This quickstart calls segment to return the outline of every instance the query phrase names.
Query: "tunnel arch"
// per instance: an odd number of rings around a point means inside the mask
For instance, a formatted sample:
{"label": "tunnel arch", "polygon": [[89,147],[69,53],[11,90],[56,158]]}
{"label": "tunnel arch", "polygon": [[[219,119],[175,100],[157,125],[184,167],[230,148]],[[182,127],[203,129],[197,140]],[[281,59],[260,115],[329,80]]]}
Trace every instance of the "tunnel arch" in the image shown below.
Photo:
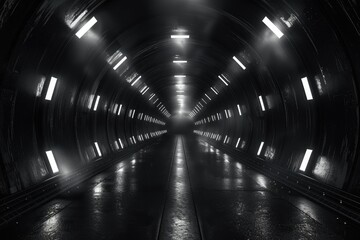
{"label": "tunnel arch", "polygon": [[[290,4],[285,1],[245,1],[241,3],[209,1],[141,1],[140,8],[129,2],[105,1],[63,1],[54,3],[43,1],[20,1],[16,4],[9,1],[2,8],[0,31],[3,37],[1,47],[1,127],[1,195],[7,195],[43,181],[53,175],[45,151],[53,148],[61,174],[85,165],[99,157],[94,143],[98,142],[103,157],[119,151],[120,139],[124,148],[137,142],[151,143],[159,132],[166,131],[170,115],[176,115],[177,109],[174,74],[185,74],[185,96],[189,113],[201,102],[199,114],[192,114],[191,119],[195,124],[195,130],[206,140],[205,132],[215,134],[218,142],[234,148],[260,162],[264,161],[323,183],[359,195],[358,135],[359,131],[358,100],[359,62],[359,21],[356,10],[359,6],[356,1],[294,1]],[[75,36],[76,31],[94,15],[99,20],[81,40]],[[285,35],[279,40],[261,21],[266,15]],[[115,71],[108,61],[118,51],[128,59]],[[52,102],[43,100],[52,76],[58,80]],[[183,42],[175,42],[169,37],[182,27],[191,37]],[[313,150],[307,171],[298,171],[307,148]],[[306,76],[314,99],[307,102],[301,80]],[[174,66],[171,60],[176,58],[189,60],[186,66]],[[234,55],[247,67],[244,71],[233,59]],[[222,74],[229,80],[227,87],[217,76]],[[69,27],[85,10],[87,11],[73,28]],[[258,96],[263,96],[265,111],[261,110]],[[142,76],[138,85],[130,86],[135,77]],[[97,96],[101,96],[97,111],[93,111]],[[258,157],[257,152],[261,141],[265,144]],[[123,108],[120,116],[116,113],[121,103]],[[232,116],[227,118],[224,110],[230,110]],[[219,90],[218,95],[211,91],[211,86]],[[153,123],[155,118],[167,125]],[[238,103],[243,113],[240,117],[237,107]],[[140,119],[141,114],[148,116],[146,121]],[[222,120],[215,120],[221,112]],[[138,92],[149,87],[146,93]],[[213,99],[206,99],[205,92]],[[196,124],[206,119],[207,123]]]}

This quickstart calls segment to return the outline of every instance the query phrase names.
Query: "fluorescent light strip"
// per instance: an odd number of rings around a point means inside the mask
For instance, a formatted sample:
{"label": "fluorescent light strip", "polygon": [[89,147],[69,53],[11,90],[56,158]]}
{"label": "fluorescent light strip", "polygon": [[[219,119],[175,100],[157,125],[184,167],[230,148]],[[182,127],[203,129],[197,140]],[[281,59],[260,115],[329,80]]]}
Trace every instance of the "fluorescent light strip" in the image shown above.
{"label": "fluorescent light strip", "polygon": [[96,24],[97,20],[95,17],[92,17],[76,34],[76,35],[79,39],[82,38],[83,35],[87,32]]}
{"label": "fluorescent light strip", "polygon": [[114,145],[115,143],[115,147],[118,151],[119,147],[119,146],[116,140],[115,139]]}
{"label": "fluorescent light strip", "polygon": [[187,76],[185,75],[174,75],[175,78],[185,78]]}
{"label": "fluorescent light strip", "polygon": [[136,83],[141,77],[140,75],[131,85],[132,86],[134,86]]}
{"label": "fluorescent light strip", "polygon": [[237,106],[240,117],[242,114],[241,109],[239,104]]}
{"label": "fluorescent light strip", "polygon": [[113,114],[116,114],[117,112],[118,104],[115,104],[113,112]]}
{"label": "fluorescent light strip", "polygon": [[261,21],[279,38],[280,39],[284,34],[278,29],[280,28],[276,27],[274,23],[270,21],[267,17],[263,17],[265,18]]}
{"label": "fluorescent light strip", "polygon": [[134,117],[136,110],[134,109],[132,113],[132,114],[131,118],[135,118]]}
{"label": "fluorescent light strip", "polygon": [[237,149],[240,142],[241,138],[238,138],[236,145],[236,147]]}
{"label": "fluorescent light strip", "polygon": [[311,91],[307,77],[305,77],[301,79],[302,83],[306,96],[307,100],[313,100],[312,92]]}
{"label": "fluorescent light strip", "polygon": [[146,84],[140,91],[141,94],[147,87]]}
{"label": "fluorescent light strip", "polygon": [[102,155],[101,151],[97,142],[94,142],[94,144],[95,146],[99,157],[103,156]]}
{"label": "fluorescent light strip", "polygon": [[228,117],[228,115],[227,110],[224,110],[226,117],[227,119]]}
{"label": "fluorescent light strip", "polygon": [[120,104],[117,115],[119,116],[121,112],[122,108],[122,104]]}
{"label": "fluorescent light strip", "polygon": [[50,150],[45,152],[47,153],[46,154],[51,168],[53,173],[55,173],[59,172],[59,170],[54,156],[52,151]]}
{"label": "fluorescent light strip", "polygon": [[126,59],[127,61],[127,57],[126,56],[120,60],[113,68],[115,70],[124,62],[125,62]]}
{"label": "fluorescent light strip", "polygon": [[308,164],[313,150],[311,149],[307,149],[304,156],[299,170],[301,171],[305,171]]}
{"label": "fluorescent light strip", "polygon": [[174,39],[187,39],[191,37],[188,35],[171,35],[171,38]]}
{"label": "fluorescent light strip", "polygon": [[185,60],[174,60],[173,63],[187,63],[187,61]]}
{"label": "fluorescent light strip", "polygon": [[265,142],[261,142],[261,143],[258,150],[257,155],[259,156],[263,147],[264,143]]}
{"label": "fluorescent light strip", "polygon": [[218,94],[212,86],[211,89],[217,96]]}
{"label": "fluorescent light strip", "polygon": [[100,99],[100,97],[98,94],[94,105],[93,111],[97,111],[98,104]]}
{"label": "fluorescent light strip", "polygon": [[218,78],[227,86],[228,86],[228,84],[219,74]]}
{"label": "fluorescent light strip", "polygon": [[235,56],[233,56],[233,60],[244,70],[246,70],[246,69],[245,65],[238,60]]}
{"label": "fluorescent light strip", "polygon": [[57,78],[53,77],[51,77],[51,78],[48,89],[46,95],[45,100],[46,100],[50,101],[52,98],[54,92],[55,86],[56,88]]}
{"label": "fluorescent light strip", "polygon": [[228,110],[228,115],[230,119],[232,117],[231,112],[232,111]]}
{"label": "fluorescent light strip", "polygon": [[226,135],[223,142],[225,144],[227,139],[227,135]]}
{"label": "fluorescent light strip", "polygon": [[149,88],[148,86],[142,94],[143,96],[149,89]]}
{"label": "fluorescent light strip", "polygon": [[70,25],[70,28],[74,28],[86,14],[88,11],[87,10],[83,11]]}
{"label": "fluorescent light strip", "polygon": [[155,95],[156,94],[151,94],[153,95],[149,98],[149,102]]}
{"label": "fluorescent light strip", "polygon": [[259,101],[261,106],[261,110],[264,111],[265,111],[265,108],[262,96],[259,96]]}
{"label": "fluorescent light strip", "polygon": [[224,76],[226,75],[221,74],[220,76],[224,79],[229,83],[231,82]]}

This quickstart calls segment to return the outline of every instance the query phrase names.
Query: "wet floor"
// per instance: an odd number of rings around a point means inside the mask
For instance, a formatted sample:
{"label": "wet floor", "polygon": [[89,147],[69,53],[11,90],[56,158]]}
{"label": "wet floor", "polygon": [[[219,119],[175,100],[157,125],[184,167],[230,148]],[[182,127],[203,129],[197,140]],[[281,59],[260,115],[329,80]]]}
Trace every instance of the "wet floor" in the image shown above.
{"label": "wet floor", "polygon": [[285,197],[270,187],[270,180],[264,176],[249,169],[214,147],[193,137],[175,136],[177,137],[166,137],[159,143],[143,149],[105,171],[39,208],[21,217],[1,230],[1,239],[142,239],[311,239],[342,239],[341,228],[336,226],[336,215],[300,196],[293,195]]}

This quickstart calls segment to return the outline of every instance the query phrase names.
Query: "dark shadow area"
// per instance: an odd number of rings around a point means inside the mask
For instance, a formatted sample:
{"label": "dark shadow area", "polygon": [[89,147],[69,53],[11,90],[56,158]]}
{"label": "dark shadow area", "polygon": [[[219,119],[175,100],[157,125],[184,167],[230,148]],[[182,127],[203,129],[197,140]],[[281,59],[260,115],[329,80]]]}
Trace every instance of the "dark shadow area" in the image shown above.
{"label": "dark shadow area", "polygon": [[173,135],[180,134],[187,135],[193,132],[194,128],[194,124],[191,118],[177,115],[174,115],[176,116],[171,117],[169,122],[168,123],[168,130],[169,134],[175,134]]}

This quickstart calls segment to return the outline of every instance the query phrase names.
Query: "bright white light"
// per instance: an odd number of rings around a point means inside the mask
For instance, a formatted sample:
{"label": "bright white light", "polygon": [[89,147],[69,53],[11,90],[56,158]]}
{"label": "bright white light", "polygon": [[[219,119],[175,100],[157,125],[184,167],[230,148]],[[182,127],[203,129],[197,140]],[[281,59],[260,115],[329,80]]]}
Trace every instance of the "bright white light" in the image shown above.
{"label": "bright white light", "polygon": [[212,86],[211,89],[217,96],[218,94],[216,90],[215,92],[215,90]]}
{"label": "bright white light", "polygon": [[113,112],[113,114],[116,114],[117,112],[118,104],[115,104]]}
{"label": "bright white light", "polygon": [[313,98],[312,94],[308,81],[307,77],[305,77],[301,79],[303,86],[306,96],[307,100],[312,100]]}
{"label": "bright white light", "polygon": [[149,89],[149,88],[148,86],[142,94],[143,96]]}
{"label": "bright white light", "polygon": [[80,21],[86,14],[88,11],[86,10],[80,14],[70,25],[70,29],[71,28],[73,29]]}
{"label": "bright white light", "polygon": [[171,38],[176,39],[187,39],[191,37],[188,35],[171,35]]}
{"label": "bright white light", "polygon": [[227,135],[226,135],[223,142],[225,144],[227,139]]}
{"label": "bright white light", "polygon": [[176,93],[184,93],[184,90],[177,90]]}
{"label": "bright white light", "polygon": [[242,114],[241,109],[239,104],[237,106],[240,117]]}
{"label": "bright white light", "polygon": [[236,147],[237,149],[240,142],[241,138],[238,138],[236,145]]}
{"label": "bright white light", "polygon": [[228,86],[228,84],[219,74],[218,78],[227,86]]}
{"label": "bright white light", "polygon": [[134,86],[136,83],[141,77],[140,75],[131,85],[132,86]]}
{"label": "bright white light", "polygon": [[115,144],[115,148],[118,149],[119,149],[119,146],[116,140],[114,143]]}
{"label": "bright white light", "polygon": [[119,116],[121,112],[122,106],[122,104],[120,104],[117,115]]}
{"label": "bright white light", "polygon": [[52,98],[54,90],[56,86],[57,80],[57,78],[53,77],[51,77],[51,78],[47,92],[45,99],[46,100],[50,101]]}
{"label": "bright white light", "polygon": [[185,78],[187,76],[185,75],[176,75],[173,77],[178,78]]}
{"label": "bright white light", "polygon": [[94,144],[95,146],[99,157],[103,156],[102,155],[101,151],[97,142],[94,142]]}
{"label": "bright white light", "polygon": [[284,34],[280,31],[278,27],[276,27],[274,23],[270,21],[266,16],[262,21],[278,38],[281,38]]}
{"label": "bright white light", "polygon": [[185,85],[183,84],[176,84],[176,87],[179,89],[184,89],[185,87]]}
{"label": "bright white light", "polygon": [[92,17],[76,34],[76,35],[79,39],[87,32],[95,25],[97,21],[95,17]]}
{"label": "bright white light", "polygon": [[135,118],[134,117],[136,110],[134,109],[132,113],[132,114],[131,118]]}
{"label": "bright white light", "polygon": [[141,94],[147,87],[146,84],[140,91]]}
{"label": "bright white light", "polygon": [[262,111],[265,111],[265,108],[262,96],[259,96],[259,100],[261,107]]}
{"label": "bright white light", "polygon": [[311,156],[313,150],[311,149],[307,149],[306,151],[303,159],[299,170],[301,171],[305,171]]}
{"label": "bright white light", "polygon": [[227,119],[228,117],[228,115],[227,110],[224,110],[226,117]]}
{"label": "bright white light", "polygon": [[59,172],[59,170],[54,156],[52,151],[50,150],[45,152],[47,153],[46,154],[51,168],[53,173],[55,173]]}
{"label": "bright white light", "polygon": [[226,81],[229,83],[230,83],[229,79],[226,78],[224,74],[219,75]]}
{"label": "bright white light", "polygon": [[260,155],[262,149],[264,144],[264,142],[261,142],[261,143],[258,150],[257,155]]}
{"label": "bright white light", "polygon": [[174,60],[173,63],[187,63],[187,61],[185,60]]}
{"label": "bright white light", "polygon": [[244,70],[246,70],[246,69],[245,65],[238,60],[235,56],[233,56],[233,60]]}
{"label": "bright white light", "polygon": [[128,59],[127,58],[126,56],[120,60],[113,68],[115,70],[124,62]]}
{"label": "bright white light", "polygon": [[97,111],[98,104],[100,99],[100,97],[98,94],[94,105],[93,111]]}
{"label": "bright white light", "polygon": [[211,102],[211,98],[206,94],[205,95]]}
{"label": "bright white light", "polygon": [[149,102],[155,95],[156,94],[151,94],[153,95],[149,98]]}

